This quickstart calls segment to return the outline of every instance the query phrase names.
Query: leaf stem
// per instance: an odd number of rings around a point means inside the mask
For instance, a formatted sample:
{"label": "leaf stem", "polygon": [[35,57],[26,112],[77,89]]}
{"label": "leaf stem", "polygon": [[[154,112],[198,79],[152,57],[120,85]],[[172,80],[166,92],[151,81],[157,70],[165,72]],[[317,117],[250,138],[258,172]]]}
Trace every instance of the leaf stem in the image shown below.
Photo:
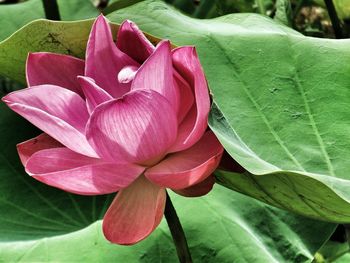
{"label": "leaf stem", "polygon": [[61,20],[58,6],[57,1],[58,0],[42,0],[46,18],[52,20]]}
{"label": "leaf stem", "polygon": [[293,14],[293,20],[295,20],[300,11],[305,4],[306,2],[306,0],[299,0],[294,9]]}
{"label": "leaf stem", "polygon": [[324,0],[325,4],[327,8],[328,13],[331,20],[335,35],[336,38],[339,39],[343,38],[342,28],[341,27],[339,18],[338,18],[336,10],[334,4],[332,0]]}
{"label": "leaf stem", "polygon": [[192,260],[185,235],[175,209],[169,196],[167,192],[166,204],[165,209],[165,216],[172,236],[180,263],[192,263]]}
{"label": "leaf stem", "polygon": [[344,224],[345,234],[346,241],[348,244],[348,248],[345,250],[341,251],[338,253],[334,255],[332,255],[332,257],[327,258],[327,262],[333,262],[340,258],[346,254],[350,252],[350,225],[348,224]]}
{"label": "leaf stem", "polygon": [[266,11],[264,3],[264,1],[260,0],[256,0],[256,3],[258,8],[258,12],[263,15],[266,15]]}

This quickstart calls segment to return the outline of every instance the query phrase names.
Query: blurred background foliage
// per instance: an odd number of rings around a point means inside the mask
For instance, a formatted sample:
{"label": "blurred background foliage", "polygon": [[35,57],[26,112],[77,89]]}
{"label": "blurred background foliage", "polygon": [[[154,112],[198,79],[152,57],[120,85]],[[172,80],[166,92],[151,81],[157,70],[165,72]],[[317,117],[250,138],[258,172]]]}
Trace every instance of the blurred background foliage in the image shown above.
{"label": "blurred background foliage", "polygon": [[[292,27],[305,35],[309,36],[331,38],[335,38],[334,32],[330,18],[328,14],[324,0],[235,0],[164,0],[168,3],[179,9],[183,12],[190,16],[203,19],[216,17],[228,14],[237,13],[242,13],[251,12],[263,14],[280,21],[279,16],[276,17],[279,9],[285,7],[285,17],[284,22],[289,22]],[[342,29],[345,36],[349,36],[350,20],[350,0],[333,0],[334,5],[341,23]],[[105,10],[108,13],[120,8],[142,1],[143,0],[111,0]],[[100,1],[95,0],[95,4]]]}
{"label": "blurred background foliage", "polygon": [[[278,21],[289,25],[305,35],[309,36],[329,38],[335,38],[333,27],[325,4],[325,0],[163,0],[190,16],[202,19],[212,18],[228,14],[252,12],[262,14],[274,18]],[[60,9],[63,14],[62,19],[64,20],[88,18],[86,14],[95,15],[89,5],[94,5],[97,11],[101,11],[106,14],[144,0],[85,0],[90,4],[82,6],[81,1],[77,0],[66,1],[58,0],[58,4]],[[343,36],[348,37],[350,30],[350,0],[333,0],[337,15],[339,18]],[[22,17],[27,20],[32,16],[36,19],[44,16],[43,10],[39,10],[32,9],[30,14],[23,14]],[[36,0],[0,0],[0,4],[4,4],[11,5],[15,3],[34,2],[39,2]],[[73,13],[68,11],[73,9],[64,7],[67,6],[79,6],[83,8],[90,8],[90,12],[75,10]],[[1,34],[5,34],[0,32],[0,39],[3,39]],[[78,14],[85,14],[83,18]],[[2,22],[1,14],[0,16],[0,22]]]}
{"label": "blurred background foliage", "polygon": [[[325,0],[163,0],[191,17],[203,19],[207,19],[234,13],[249,13],[253,12],[268,16],[279,22],[291,27],[307,36],[326,38],[336,38],[330,17],[325,4]],[[5,8],[0,9],[0,41],[5,39],[18,29],[30,21],[41,18],[45,18],[45,13],[41,0],[0,0],[0,5]],[[100,12],[107,14],[119,9],[135,4],[144,0],[69,0],[57,0],[62,20],[73,20],[84,19],[94,17]],[[342,38],[350,37],[350,0],[333,0],[339,22]],[[19,87],[15,82],[0,77],[1,88],[0,92],[5,93]],[[8,17],[17,17],[9,21]]]}

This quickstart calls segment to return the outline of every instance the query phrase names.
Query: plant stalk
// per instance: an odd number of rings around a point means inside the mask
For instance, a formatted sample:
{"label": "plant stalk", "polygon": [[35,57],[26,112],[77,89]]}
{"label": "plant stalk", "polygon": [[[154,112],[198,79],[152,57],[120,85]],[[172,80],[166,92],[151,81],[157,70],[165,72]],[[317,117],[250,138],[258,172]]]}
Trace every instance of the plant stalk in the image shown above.
{"label": "plant stalk", "polygon": [[43,5],[45,13],[46,18],[52,20],[57,20],[57,21],[61,20],[58,6],[57,1],[58,0],[43,0]]}
{"label": "plant stalk", "polygon": [[256,3],[258,8],[258,12],[263,15],[266,15],[266,9],[264,3],[264,1],[262,0],[256,0]]}
{"label": "plant stalk", "polygon": [[192,259],[184,232],[178,217],[176,211],[168,194],[169,193],[166,193],[167,197],[166,196],[165,216],[175,245],[178,257],[180,263],[192,263]]}
{"label": "plant stalk", "polygon": [[339,18],[338,18],[336,10],[334,5],[333,0],[324,0],[325,4],[327,8],[328,13],[332,23],[332,25],[335,35],[336,38],[339,39],[343,38],[343,35],[341,26]]}

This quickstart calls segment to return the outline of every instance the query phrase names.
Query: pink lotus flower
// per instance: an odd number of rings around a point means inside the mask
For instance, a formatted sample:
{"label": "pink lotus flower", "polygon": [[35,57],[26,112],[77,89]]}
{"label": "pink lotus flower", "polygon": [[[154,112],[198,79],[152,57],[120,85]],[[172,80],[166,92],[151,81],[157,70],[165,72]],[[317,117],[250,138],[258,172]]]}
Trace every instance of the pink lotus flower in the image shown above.
{"label": "pink lotus flower", "polygon": [[8,94],[2,99],[13,110],[46,133],[18,145],[18,152],[27,173],[41,182],[76,194],[89,195],[107,194],[120,191],[104,216],[103,229],[106,238],[112,242],[122,244],[133,244],[147,237],[159,224],[163,216],[166,197],[165,187],[185,196],[199,196],[205,194],[211,190],[214,180],[211,175],[219,163],[223,149],[213,133],[207,130],[207,119],[210,106],[210,102],[206,80],[194,48],[187,46],[171,50],[169,41],[162,41],[155,48],[132,22],[126,20],[120,27],[116,46],[113,40],[109,25],[104,16],[99,16],[93,26],[88,41],[85,61],[71,56],[49,53],[33,53],[28,56],[26,68],[28,88]]}

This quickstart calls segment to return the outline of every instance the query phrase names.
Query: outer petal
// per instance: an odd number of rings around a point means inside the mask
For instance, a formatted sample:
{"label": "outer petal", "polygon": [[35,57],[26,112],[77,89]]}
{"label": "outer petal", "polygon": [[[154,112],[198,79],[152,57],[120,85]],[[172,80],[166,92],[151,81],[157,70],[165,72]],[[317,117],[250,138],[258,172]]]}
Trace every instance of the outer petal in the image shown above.
{"label": "outer petal", "polygon": [[29,158],[35,153],[41,150],[60,147],[63,147],[63,145],[48,135],[44,133],[43,133],[38,136],[26,141],[19,144],[17,144],[17,150],[21,161],[24,166],[25,166]]}
{"label": "outer petal", "polygon": [[59,54],[43,52],[36,53],[30,53],[28,56],[26,66],[26,75],[28,86],[34,86],[46,84],[50,84],[60,86],[71,90],[79,94],[79,95],[83,95],[82,91],[76,79],[77,75],[83,75],[84,73],[85,62],[82,60],[71,56]]}
{"label": "outer petal", "polygon": [[121,25],[118,32],[117,43],[117,47],[122,51],[141,64],[153,53],[154,47],[152,43],[146,38],[142,32],[133,21],[125,20]]}
{"label": "outer petal", "polygon": [[164,213],[166,197],[165,189],[159,187],[153,184],[144,178],[144,176],[140,176],[136,181],[127,188],[120,191],[108,210],[105,215],[103,222],[103,231],[106,238],[113,243],[128,245],[136,243],[147,237],[160,223]]}
{"label": "outer petal", "polygon": [[189,148],[199,140],[207,128],[207,121],[210,108],[210,100],[208,88],[204,73],[194,47],[181,47],[173,50],[173,61],[175,69],[179,72],[182,77],[184,77],[193,89],[195,96],[195,104],[179,127],[179,135],[172,151],[178,151]]}
{"label": "outer petal", "polygon": [[170,43],[169,41],[162,41],[157,47],[155,51],[139,69],[136,74],[132,83],[131,90],[144,89],[150,89],[156,91],[168,99],[172,106],[176,112],[179,106],[178,103],[179,95],[177,90],[174,85],[173,72],[174,72],[172,64],[171,54]]}
{"label": "outer petal", "polygon": [[106,194],[114,192],[126,187],[134,181],[143,171],[143,167],[131,164],[126,164],[106,163],[98,159],[87,157],[76,153],[66,148],[55,148],[40,151],[34,154],[28,161],[26,165],[26,172],[38,180],[44,183],[61,189],[70,192],[78,194],[87,195]]}
{"label": "outer petal", "polygon": [[211,191],[215,182],[215,177],[213,176],[209,176],[203,181],[197,184],[184,189],[174,190],[177,194],[187,197],[197,197],[205,195]]}
{"label": "outer petal", "polygon": [[159,161],[166,153],[176,138],[177,126],[177,122],[175,113],[167,100],[157,92],[148,90],[138,90],[127,94],[121,99],[109,101],[98,106],[93,113],[87,126],[87,138],[98,154],[106,160],[115,161],[125,160],[126,162],[139,163],[149,165]]}
{"label": "outer petal", "polygon": [[145,175],[149,180],[160,186],[175,189],[183,189],[199,183],[212,174],[219,164],[223,152],[223,148],[213,133],[210,131],[203,136],[199,142],[192,147],[184,151],[172,154],[157,165],[146,170]]}
{"label": "outer petal", "polygon": [[91,113],[96,107],[102,103],[113,99],[108,93],[97,85],[94,81],[94,80],[88,77],[80,76],[78,76],[78,81],[83,91],[86,98],[87,110],[88,108],[89,113]]}
{"label": "outer petal", "polygon": [[117,77],[120,70],[129,65],[138,66],[138,63],[118,49],[113,41],[111,31],[107,20],[101,14],[96,20],[91,31],[88,42],[86,56],[86,60],[85,75],[95,80],[97,85],[105,90],[113,97],[118,98],[120,97],[130,90],[130,83],[119,83]]}
{"label": "outer petal", "polygon": [[86,124],[89,116],[83,99],[75,93],[67,89],[51,85],[40,85],[13,92],[2,98],[2,99],[9,107],[43,131],[72,150],[95,158],[96,154],[87,141],[84,134]]}

